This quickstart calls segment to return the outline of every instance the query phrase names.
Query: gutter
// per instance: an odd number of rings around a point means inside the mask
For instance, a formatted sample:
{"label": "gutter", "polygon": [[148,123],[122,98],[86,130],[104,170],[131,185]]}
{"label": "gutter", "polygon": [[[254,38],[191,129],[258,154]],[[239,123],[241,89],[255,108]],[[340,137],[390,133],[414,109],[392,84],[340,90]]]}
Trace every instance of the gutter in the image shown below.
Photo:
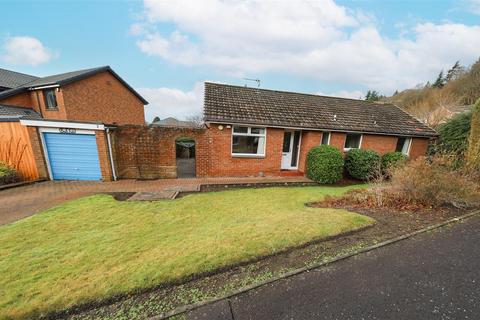
{"label": "gutter", "polygon": [[107,142],[108,146],[110,163],[113,177],[114,182],[115,181],[117,181],[117,177],[116,173],[115,166],[113,158],[113,154],[112,150],[110,132],[110,128],[106,127]]}

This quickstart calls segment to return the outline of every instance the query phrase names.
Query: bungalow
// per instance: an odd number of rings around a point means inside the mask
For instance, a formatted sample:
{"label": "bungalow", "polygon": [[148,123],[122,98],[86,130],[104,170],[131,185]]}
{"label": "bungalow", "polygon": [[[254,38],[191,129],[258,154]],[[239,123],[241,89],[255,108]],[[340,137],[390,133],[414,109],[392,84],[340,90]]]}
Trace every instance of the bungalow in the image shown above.
{"label": "bungalow", "polygon": [[426,154],[429,140],[436,136],[436,132],[394,105],[342,98],[228,85],[206,82],[205,87],[204,119],[208,128],[207,134],[212,142],[210,146],[209,161],[205,176],[280,175],[289,171],[304,174],[306,155],[312,147],[322,144],[331,145],[343,151],[357,148],[374,150],[382,154],[393,151],[399,151],[413,158]]}
{"label": "bungalow", "polygon": [[313,147],[322,144],[332,145],[343,152],[355,148],[370,149],[382,153],[399,151],[414,158],[425,154],[430,140],[437,135],[434,131],[394,105],[358,100],[236,86],[206,82],[205,86],[204,105],[204,127],[188,126],[168,118],[161,125],[139,126],[119,126],[114,131],[115,143],[114,147],[116,172],[120,178],[147,178],[206,177],[303,175],[305,171],[305,162],[308,151]]}

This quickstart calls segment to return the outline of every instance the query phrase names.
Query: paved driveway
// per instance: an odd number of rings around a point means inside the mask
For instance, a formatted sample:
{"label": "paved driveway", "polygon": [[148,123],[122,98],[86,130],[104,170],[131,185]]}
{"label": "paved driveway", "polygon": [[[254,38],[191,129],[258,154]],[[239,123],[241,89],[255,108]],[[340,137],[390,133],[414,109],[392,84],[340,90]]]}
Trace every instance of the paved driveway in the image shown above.
{"label": "paved driveway", "polygon": [[132,180],[122,180],[114,182],[70,181],[47,181],[0,191],[0,225],[12,222],[59,204],[65,201],[97,193],[112,192],[152,192],[168,190],[189,191],[196,191],[201,184],[258,183],[287,182],[311,182],[307,178],[301,177],[252,177],[250,178],[212,178],[198,179],[194,178],[188,179],[163,179],[146,181]]}
{"label": "paved driveway", "polygon": [[298,319],[479,319],[480,311],[480,220],[478,216],[467,221],[407,240],[336,263],[328,267],[295,276],[260,288],[194,311],[187,315],[187,319],[227,319],[231,320]]}

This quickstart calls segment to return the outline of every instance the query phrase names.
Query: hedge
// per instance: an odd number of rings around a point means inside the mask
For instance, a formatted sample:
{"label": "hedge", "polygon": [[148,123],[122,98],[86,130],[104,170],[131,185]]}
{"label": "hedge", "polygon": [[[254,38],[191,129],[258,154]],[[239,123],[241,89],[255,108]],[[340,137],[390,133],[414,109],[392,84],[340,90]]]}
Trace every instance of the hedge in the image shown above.
{"label": "hedge", "polygon": [[341,179],[343,174],[344,160],[340,151],[334,147],[326,145],[322,145],[313,148],[309,151],[307,156],[306,171],[307,177],[318,183],[325,184],[331,184],[335,183]]}
{"label": "hedge", "polygon": [[376,174],[378,174],[381,167],[381,159],[380,155],[376,152],[371,150],[357,149],[350,149],[346,154],[345,163],[345,167],[350,176],[357,179],[362,180],[369,180],[375,177]]}
{"label": "hedge", "polygon": [[2,162],[0,162],[0,185],[12,183],[17,181],[17,171],[13,168],[9,166]]}

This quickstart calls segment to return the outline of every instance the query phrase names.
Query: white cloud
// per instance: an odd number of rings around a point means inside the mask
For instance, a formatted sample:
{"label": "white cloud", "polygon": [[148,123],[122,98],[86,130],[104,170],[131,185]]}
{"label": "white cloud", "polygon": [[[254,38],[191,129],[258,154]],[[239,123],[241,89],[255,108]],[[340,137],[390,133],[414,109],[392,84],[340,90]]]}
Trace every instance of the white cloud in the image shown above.
{"label": "white cloud", "polygon": [[468,3],[469,11],[473,12],[472,13],[480,15],[480,0],[469,0],[467,1]]}
{"label": "white cloud", "polygon": [[201,114],[203,106],[204,84],[199,82],[195,84],[193,89],[189,91],[183,91],[178,89],[165,87],[157,88],[138,88],[137,91],[150,103],[145,108],[145,117],[148,122],[152,121],[155,116],[159,116],[162,119],[168,117],[174,117],[178,119],[184,119],[189,116]]}
{"label": "white cloud", "polygon": [[11,64],[26,65],[30,65],[34,66],[48,62],[53,56],[51,50],[46,47],[36,38],[28,36],[16,36],[7,38],[3,46],[3,53],[1,57],[3,61]]}
{"label": "white cloud", "polygon": [[[441,70],[449,67],[458,60],[465,64],[472,63],[479,55],[475,48],[480,48],[480,26],[469,26],[451,23],[438,24],[424,23],[405,30],[394,39],[382,35],[373,16],[367,13],[353,11],[330,0],[276,2],[274,6],[270,1],[241,1],[199,0],[194,2],[179,0],[174,2],[145,0],[143,26],[137,33],[138,39],[137,44],[142,52],[182,65],[193,66],[209,66],[230,74],[241,75],[260,74],[264,72],[283,72],[337,83],[359,85],[384,92],[410,87],[433,77]],[[166,34],[161,30],[165,23],[173,24],[175,31]]]}

